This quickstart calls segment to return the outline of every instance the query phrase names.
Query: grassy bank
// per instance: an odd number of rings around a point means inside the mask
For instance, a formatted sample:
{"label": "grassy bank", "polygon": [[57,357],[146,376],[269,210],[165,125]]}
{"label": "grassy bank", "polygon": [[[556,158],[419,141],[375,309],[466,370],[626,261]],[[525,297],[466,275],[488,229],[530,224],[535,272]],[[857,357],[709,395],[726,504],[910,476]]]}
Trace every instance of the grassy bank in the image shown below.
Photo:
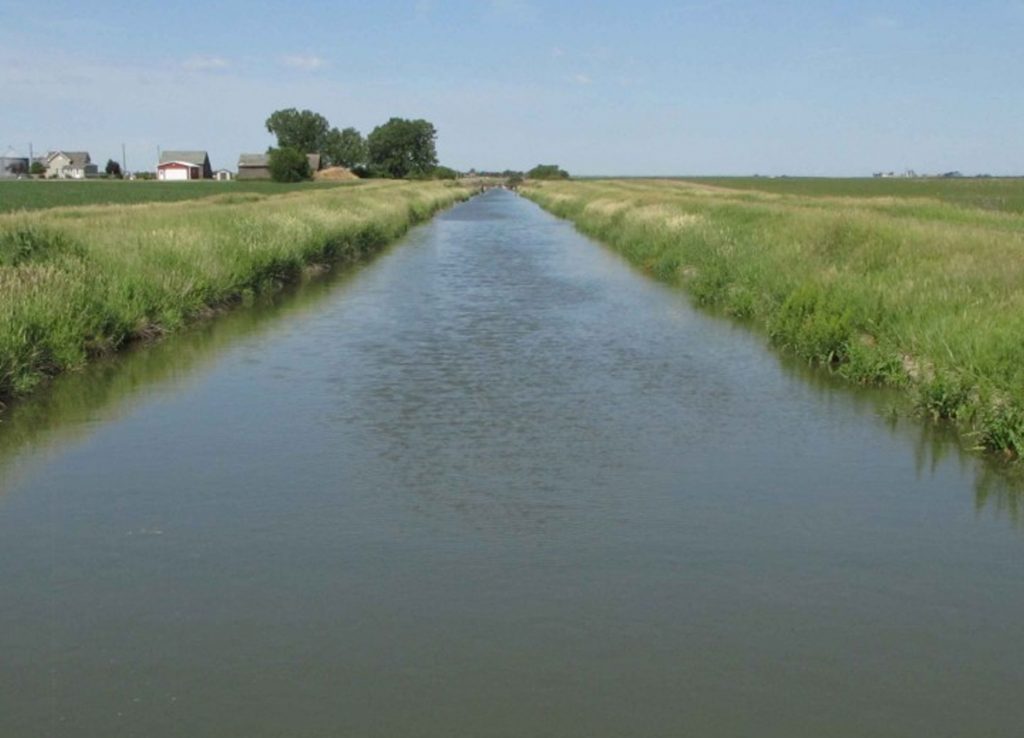
{"label": "grassy bank", "polygon": [[1024,221],[1024,215],[923,197],[866,198],[851,196],[784,194],[676,181],[608,180],[533,184],[524,193],[555,214],[573,221],[582,231],[603,241],[658,278],[685,287],[697,301],[763,327],[776,345],[816,363],[827,364],[852,381],[905,387],[919,412],[958,423],[976,445],[1017,457],[1024,448]]}
{"label": "grassy bank", "polygon": [[91,356],[112,351],[129,342],[171,331],[247,296],[298,278],[309,264],[358,259],[399,237],[412,225],[471,193],[465,188],[439,183],[378,182],[357,187],[321,188],[274,196],[250,193],[232,197],[163,204],[51,209],[0,215],[0,401],[29,391],[46,377],[83,365]]}

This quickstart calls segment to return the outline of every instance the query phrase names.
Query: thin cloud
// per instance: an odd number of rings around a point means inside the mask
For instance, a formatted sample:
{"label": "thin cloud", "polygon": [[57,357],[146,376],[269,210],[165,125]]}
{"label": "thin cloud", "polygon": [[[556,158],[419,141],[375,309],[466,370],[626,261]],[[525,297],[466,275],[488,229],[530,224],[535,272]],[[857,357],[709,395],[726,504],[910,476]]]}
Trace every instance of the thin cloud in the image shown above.
{"label": "thin cloud", "polygon": [[593,82],[592,78],[585,74],[579,73],[571,76],[571,81],[579,85],[589,85]]}
{"label": "thin cloud", "polygon": [[230,66],[229,62],[222,57],[216,56],[210,56],[196,55],[187,59],[182,63],[182,67],[188,71],[194,71],[198,72],[205,71],[213,71],[222,70]]}
{"label": "thin cloud", "polygon": [[326,65],[326,61],[321,57],[314,55],[287,55],[281,58],[282,64],[287,67],[307,71],[313,71],[321,68]]}

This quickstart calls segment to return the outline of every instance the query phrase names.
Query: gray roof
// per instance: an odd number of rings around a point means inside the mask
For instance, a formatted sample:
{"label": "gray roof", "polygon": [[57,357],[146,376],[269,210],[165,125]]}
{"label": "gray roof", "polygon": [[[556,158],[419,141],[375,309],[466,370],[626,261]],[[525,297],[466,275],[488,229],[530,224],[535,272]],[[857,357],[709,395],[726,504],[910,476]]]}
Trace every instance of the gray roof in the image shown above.
{"label": "gray roof", "polygon": [[208,155],[206,151],[200,151],[196,150],[190,151],[180,151],[169,150],[161,152],[159,164],[164,164],[172,162],[185,162],[201,166],[208,161]]}
{"label": "gray roof", "polygon": [[[238,164],[239,167],[265,167],[269,166],[269,154],[240,154]],[[318,171],[321,167],[321,155],[315,153],[307,154],[307,160],[312,171]]]}
{"label": "gray roof", "polygon": [[269,154],[242,154],[239,156],[238,167],[267,167],[269,164]]}
{"label": "gray roof", "polygon": [[47,161],[51,160],[55,157],[62,154],[69,159],[69,166],[73,168],[83,168],[92,162],[88,152],[58,151],[50,151],[47,156]]}

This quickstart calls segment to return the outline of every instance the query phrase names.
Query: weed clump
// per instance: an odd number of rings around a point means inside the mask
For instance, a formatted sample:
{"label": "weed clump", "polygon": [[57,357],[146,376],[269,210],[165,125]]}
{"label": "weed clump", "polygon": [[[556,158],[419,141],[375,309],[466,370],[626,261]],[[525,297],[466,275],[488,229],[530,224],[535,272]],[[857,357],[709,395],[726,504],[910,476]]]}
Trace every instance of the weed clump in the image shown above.
{"label": "weed clump", "polygon": [[49,261],[62,256],[81,256],[83,252],[81,248],[76,246],[67,235],[59,231],[48,229],[36,224],[29,224],[7,230],[0,230],[0,267],[13,267],[25,264]]}

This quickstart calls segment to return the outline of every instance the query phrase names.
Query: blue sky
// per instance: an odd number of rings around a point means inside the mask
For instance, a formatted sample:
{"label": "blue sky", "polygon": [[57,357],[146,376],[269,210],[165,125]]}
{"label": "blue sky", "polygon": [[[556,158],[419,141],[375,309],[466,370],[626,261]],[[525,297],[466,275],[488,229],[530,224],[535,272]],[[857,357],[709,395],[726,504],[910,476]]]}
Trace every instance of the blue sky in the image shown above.
{"label": "blue sky", "polygon": [[738,0],[600,2],[520,0],[418,0],[359,2],[315,0],[209,0],[204,3],[0,0],[0,149],[86,149],[103,163],[127,144],[129,169],[154,168],[157,147],[209,149],[214,167],[233,167],[241,151],[263,151],[272,141],[262,122],[277,107],[316,109],[338,127],[355,126],[365,133],[392,115],[427,118],[436,124],[441,162],[459,168],[527,168],[538,162],[555,162],[579,174],[751,174],[862,175],[881,170],[1024,173],[1024,0],[845,2],[758,2]]}

